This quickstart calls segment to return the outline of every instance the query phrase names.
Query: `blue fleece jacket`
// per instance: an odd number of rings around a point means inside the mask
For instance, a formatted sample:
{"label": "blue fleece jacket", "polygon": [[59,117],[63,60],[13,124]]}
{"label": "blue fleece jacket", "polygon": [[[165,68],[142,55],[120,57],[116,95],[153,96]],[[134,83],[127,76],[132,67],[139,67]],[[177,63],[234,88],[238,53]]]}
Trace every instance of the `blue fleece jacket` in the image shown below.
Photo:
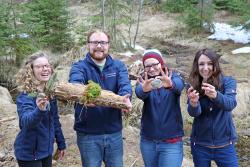
{"label": "blue fleece jacket", "polygon": [[[88,84],[88,81],[91,80],[100,85],[102,89],[111,91],[116,94],[123,96],[127,94],[132,95],[132,90],[130,82],[128,76],[127,68],[121,61],[112,59],[110,55],[107,56],[105,65],[102,71],[99,68],[93,61],[89,53],[88,53],[84,59],[77,62],[73,64],[70,73],[69,78],[69,82],[74,83]],[[75,105],[75,118],[74,129],[79,132],[90,134],[109,134],[121,131],[122,127],[122,117],[121,110],[109,107],[95,106],[97,107],[86,107],[77,103]]]}
{"label": "blue fleece jacket", "polygon": [[19,123],[20,131],[17,136],[14,145],[14,150],[17,161],[18,160],[28,161],[41,159],[53,154],[53,145],[55,138],[58,148],[58,149],[62,150],[66,148],[65,140],[61,129],[61,125],[59,121],[57,103],[55,99],[52,100],[51,99],[46,111],[40,111],[36,104],[36,98],[29,96],[24,93],[22,93],[17,96],[16,102],[17,106],[17,110],[19,118]]}
{"label": "blue fleece jacket", "polygon": [[232,116],[232,110],[237,106],[236,97],[236,81],[231,77],[222,76],[221,80],[222,84],[221,89],[217,91],[217,97],[214,99],[210,99],[206,96],[200,97],[197,107],[193,107],[188,103],[188,109],[189,115],[194,117],[194,120],[192,130],[191,139],[192,143],[199,144],[205,146],[221,146],[233,142],[237,139],[235,127],[233,123]]}
{"label": "blue fleece jacket", "polygon": [[148,139],[157,140],[163,140],[178,137],[184,136],[183,128],[183,124],[180,105],[180,98],[181,92],[184,87],[184,83],[181,77],[177,73],[173,73],[172,78],[173,88],[171,89],[162,88],[153,90],[149,92],[143,92],[142,85],[140,84],[137,85],[135,91],[137,97],[141,99],[144,103],[142,111],[141,126],[141,135]]}

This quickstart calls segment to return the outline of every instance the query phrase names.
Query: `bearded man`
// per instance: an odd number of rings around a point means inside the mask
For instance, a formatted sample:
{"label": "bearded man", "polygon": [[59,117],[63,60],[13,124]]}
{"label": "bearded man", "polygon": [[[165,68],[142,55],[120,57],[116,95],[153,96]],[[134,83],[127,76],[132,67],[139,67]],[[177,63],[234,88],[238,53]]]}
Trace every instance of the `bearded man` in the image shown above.
{"label": "bearded man", "polygon": [[105,32],[96,29],[87,36],[87,46],[89,51],[83,60],[81,60],[73,64],[69,76],[69,82],[76,83],[87,84],[89,80],[91,80],[100,85],[102,89],[108,90],[114,93],[124,97],[124,101],[129,106],[129,109],[122,109],[122,110],[114,108],[97,106],[93,104],[85,104],[85,106],[78,103],[75,104],[75,118],[74,129],[77,135],[77,143],[81,156],[82,166],[87,167],[101,167],[102,161],[104,162],[105,166],[112,167],[123,167],[123,151],[122,128],[122,112],[127,112],[131,110],[132,106],[130,100],[132,94],[132,90],[128,75],[127,67],[120,60],[115,60],[109,55],[110,41],[110,36]]}

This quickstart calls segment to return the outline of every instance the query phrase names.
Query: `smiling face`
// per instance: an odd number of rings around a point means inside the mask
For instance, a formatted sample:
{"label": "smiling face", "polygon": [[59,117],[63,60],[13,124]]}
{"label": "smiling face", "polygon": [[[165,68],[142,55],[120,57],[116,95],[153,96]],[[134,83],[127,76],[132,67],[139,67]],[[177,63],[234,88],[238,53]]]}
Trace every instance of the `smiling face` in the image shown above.
{"label": "smiling face", "polygon": [[149,58],[145,60],[144,65],[144,69],[146,73],[147,71],[147,74],[151,77],[157,76],[160,75],[161,71],[161,65],[159,61],[157,59],[153,58]]}
{"label": "smiling face", "polygon": [[103,60],[107,57],[109,49],[109,40],[106,34],[102,32],[94,32],[89,38],[88,44],[88,48],[91,56],[92,58],[98,61],[102,61]]}
{"label": "smiling face", "polygon": [[212,76],[214,66],[212,60],[209,59],[206,55],[202,54],[198,60],[198,65],[199,73],[203,79],[204,80],[206,81],[208,78]]}
{"label": "smiling face", "polygon": [[36,79],[44,83],[48,81],[52,73],[52,69],[50,64],[49,63],[47,58],[45,57],[40,57],[36,59],[35,59],[32,64],[33,68],[33,72],[35,77],[36,77]]}

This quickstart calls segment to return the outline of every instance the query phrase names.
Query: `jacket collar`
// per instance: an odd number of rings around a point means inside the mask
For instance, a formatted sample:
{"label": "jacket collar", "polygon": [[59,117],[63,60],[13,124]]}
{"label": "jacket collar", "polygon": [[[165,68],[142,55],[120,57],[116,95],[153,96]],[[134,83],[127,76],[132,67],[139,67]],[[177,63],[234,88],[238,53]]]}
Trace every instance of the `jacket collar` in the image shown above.
{"label": "jacket collar", "polygon": [[[104,68],[106,68],[112,64],[113,60],[113,59],[109,54],[106,58],[106,62],[104,66]],[[98,67],[91,58],[89,51],[86,56],[86,61],[92,65],[98,68]]]}

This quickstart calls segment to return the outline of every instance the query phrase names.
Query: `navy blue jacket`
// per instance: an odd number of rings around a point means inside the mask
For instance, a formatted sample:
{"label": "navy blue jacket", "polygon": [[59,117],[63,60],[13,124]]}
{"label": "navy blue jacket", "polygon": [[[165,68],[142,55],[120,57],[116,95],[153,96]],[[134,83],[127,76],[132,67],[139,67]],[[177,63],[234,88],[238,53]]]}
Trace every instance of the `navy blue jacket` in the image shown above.
{"label": "navy blue jacket", "polygon": [[237,106],[236,97],[236,81],[232,77],[228,77],[222,76],[221,80],[222,84],[221,89],[217,91],[217,97],[214,99],[210,99],[206,96],[200,97],[197,107],[192,107],[188,102],[188,109],[189,115],[195,117],[194,120],[192,129],[191,140],[194,143],[199,144],[205,146],[221,146],[233,142],[237,139],[235,127],[233,123],[232,116],[232,110]]}
{"label": "navy blue jacket", "polygon": [[[128,76],[127,68],[121,61],[112,59],[111,56],[107,56],[105,65],[102,71],[99,68],[93,61],[89,53],[88,53],[84,59],[77,62],[73,64],[70,73],[69,78],[69,82],[74,83],[88,84],[88,81],[91,80],[100,85],[102,89],[111,91],[116,94],[123,96],[127,94],[132,95],[132,90],[130,82]],[[90,134],[109,134],[121,131],[122,127],[122,115],[121,110],[109,107],[105,107],[99,106],[86,108],[86,107],[77,103],[75,105],[75,118],[74,129],[79,132]]]}
{"label": "navy blue jacket", "polygon": [[59,120],[57,104],[56,99],[50,100],[50,107],[45,111],[41,111],[36,105],[36,98],[29,96],[24,93],[22,93],[17,96],[16,102],[17,106],[17,110],[19,118],[19,123],[20,131],[17,136],[14,145],[15,155],[17,160],[29,161],[34,160],[38,160],[46,157],[53,154],[53,145],[55,138],[58,148],[58,149],[62,150],[66,148],[65,141],[61,128]]}
{"label": "navy blue jacket", "polygon": [[180,105],[180,98],[181,92],[184,87],[184,83],[181,77],[177,73],[173,73],[172,78],[173,88],[169,89],[163,88],[155,89],[149,92],[143,92],[142,85],[140,84],[137,85],[135,91],[137,97],[144,101],[142,112],[141,125],[141,135],[148,139],[159,140],[163,140],[178,137],[184,136],[183,128],[183,124]]}

